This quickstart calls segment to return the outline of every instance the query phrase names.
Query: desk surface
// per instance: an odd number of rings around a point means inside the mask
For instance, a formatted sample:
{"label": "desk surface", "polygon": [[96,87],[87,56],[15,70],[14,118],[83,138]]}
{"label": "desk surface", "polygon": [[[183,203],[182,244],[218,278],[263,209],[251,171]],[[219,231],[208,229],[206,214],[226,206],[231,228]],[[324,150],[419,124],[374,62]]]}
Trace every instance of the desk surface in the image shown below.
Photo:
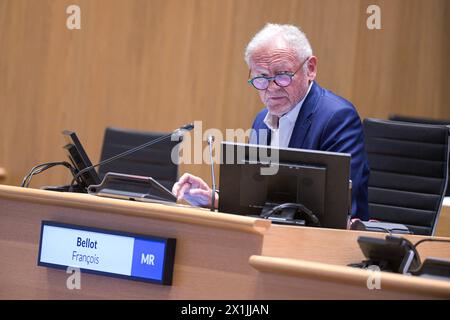
{"label": "desk surface", "polygon": [[435,234],[438,236],[450,237],[450,197],[445,197],[443,203],[436,228],[436,230]]}
{"label": "desk surface", "polygon": [[[0,185],[0,268],[0,298],[64,299],[373,299],[450,298],[450,282],[410,277],[402,275],[382,273],[381,290],[369,290],[366,281],[371,275],[370,271],[350,268],[346,264],[363,260],[363,256],[356,242],[357,237],[361,235],[384,237],[381,233],[271,225],[270,221],[220,213],[213,214],[207,210],[176,206],[168,206],[94,197],[89,195],[70,194]],[[135,233],[177,238],[177,244],[173,285],[169,287],[82,273],[82,290],[68,290],[65,285],[68,275],[64,271],[36,266],[41,220],[52,220],[60,222]],[[450,259],[450,249],[441,243],[423,243],[419,249],[421,257],[434,256]],[[424,237],[407,236],[414,242]]]}

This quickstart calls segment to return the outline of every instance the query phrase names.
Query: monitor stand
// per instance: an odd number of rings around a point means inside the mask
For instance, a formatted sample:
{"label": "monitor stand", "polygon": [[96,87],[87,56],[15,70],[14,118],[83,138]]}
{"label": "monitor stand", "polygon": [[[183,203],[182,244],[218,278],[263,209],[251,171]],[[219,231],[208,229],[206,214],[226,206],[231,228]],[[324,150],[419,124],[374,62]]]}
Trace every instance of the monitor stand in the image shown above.
{"label": "monitor stand", "polygon": [[[70,185],[62,185],[58,186],[44,186],[39,189],[51,191],[65,192],[69,192],[70,188]],[[78,193],[86,193],[86,189],[77,184],[75,185],[73,185],[73,192]]]}

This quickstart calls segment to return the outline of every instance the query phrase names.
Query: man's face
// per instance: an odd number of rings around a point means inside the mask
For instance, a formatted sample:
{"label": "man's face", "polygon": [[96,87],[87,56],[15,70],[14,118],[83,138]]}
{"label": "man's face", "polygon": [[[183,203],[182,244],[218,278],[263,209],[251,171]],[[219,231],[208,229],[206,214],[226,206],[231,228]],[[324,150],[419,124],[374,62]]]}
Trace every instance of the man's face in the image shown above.
{"label": "man's face", "polygon": [[268,109],[270,113],[277,116],[281,116],[291,110],[306,94],[309,84],[308,78],[305,74],[303,67],[297,71],[304,61],[300,61],[295,51],[287,46],[283,41],[274,42],[262,47],[254,52],[250,59],[251,77],[260,76],[265,76],[272,77],[278,74],[288,72],[297,72],[293,77],[290,85],[286,87],[280,87],[274,81],[270,81],[269,87],[265,90],[258,90],[261,100]]}

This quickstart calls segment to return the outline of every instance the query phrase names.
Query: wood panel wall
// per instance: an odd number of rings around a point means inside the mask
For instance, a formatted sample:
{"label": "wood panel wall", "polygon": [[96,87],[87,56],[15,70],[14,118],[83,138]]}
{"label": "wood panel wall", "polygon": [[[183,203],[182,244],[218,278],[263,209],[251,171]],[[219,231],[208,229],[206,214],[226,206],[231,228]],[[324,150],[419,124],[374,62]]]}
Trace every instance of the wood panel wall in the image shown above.
{"label": "wood panel wall", "polygon": [[[203,128],[250,128],[255,113],[262,107],[254,90],[246,84],[248,70],[243,59],[243,51],[248,41],[266,22],[289,23],[301,26],[309,38],[318,59],[318,83],[355,103],[361,117],[386,117],[392,113],[450,119],[450,43],[450,1],[444,0],[137,0],[0,0],[0,166],[8,171],[7,184],[17,185],[32,166],[42,162],[64,160],[62,129],[70,129],[77,132],[93,162],[98,162],[105,126],[114,126],[152,131],[169,131],[192,120],[203,120]],[[69,174],[62,169],[53,169],[34,179],[32,186],[69,183]],[[81,7],[81,30],[67,30],[66,25],[66,7],[75,3]],[[369,30],[366,26],[367,8],[372,3],[381,7],[382,30]],[[189,171],[202,176],[209,182],[209,166],[204,165],[181,165],[181,172]]]}

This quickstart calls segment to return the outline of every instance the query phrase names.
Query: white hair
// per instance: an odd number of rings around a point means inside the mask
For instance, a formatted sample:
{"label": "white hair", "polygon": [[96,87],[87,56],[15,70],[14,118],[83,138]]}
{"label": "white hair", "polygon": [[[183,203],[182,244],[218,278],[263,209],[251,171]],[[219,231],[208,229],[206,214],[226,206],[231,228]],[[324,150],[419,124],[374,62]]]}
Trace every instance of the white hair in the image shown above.
{"label": "white hair", "polygon": [[301,62],[313,54],[311,46],[305,34],[296,26],[284,24],[284,25],[268,23],[251,39],[246,48],[244,57],[247,64],[249,67],[251,57],[256,50],[269,43],[276,37],[281,37],[285,40],[287,45],[295,51]]}

